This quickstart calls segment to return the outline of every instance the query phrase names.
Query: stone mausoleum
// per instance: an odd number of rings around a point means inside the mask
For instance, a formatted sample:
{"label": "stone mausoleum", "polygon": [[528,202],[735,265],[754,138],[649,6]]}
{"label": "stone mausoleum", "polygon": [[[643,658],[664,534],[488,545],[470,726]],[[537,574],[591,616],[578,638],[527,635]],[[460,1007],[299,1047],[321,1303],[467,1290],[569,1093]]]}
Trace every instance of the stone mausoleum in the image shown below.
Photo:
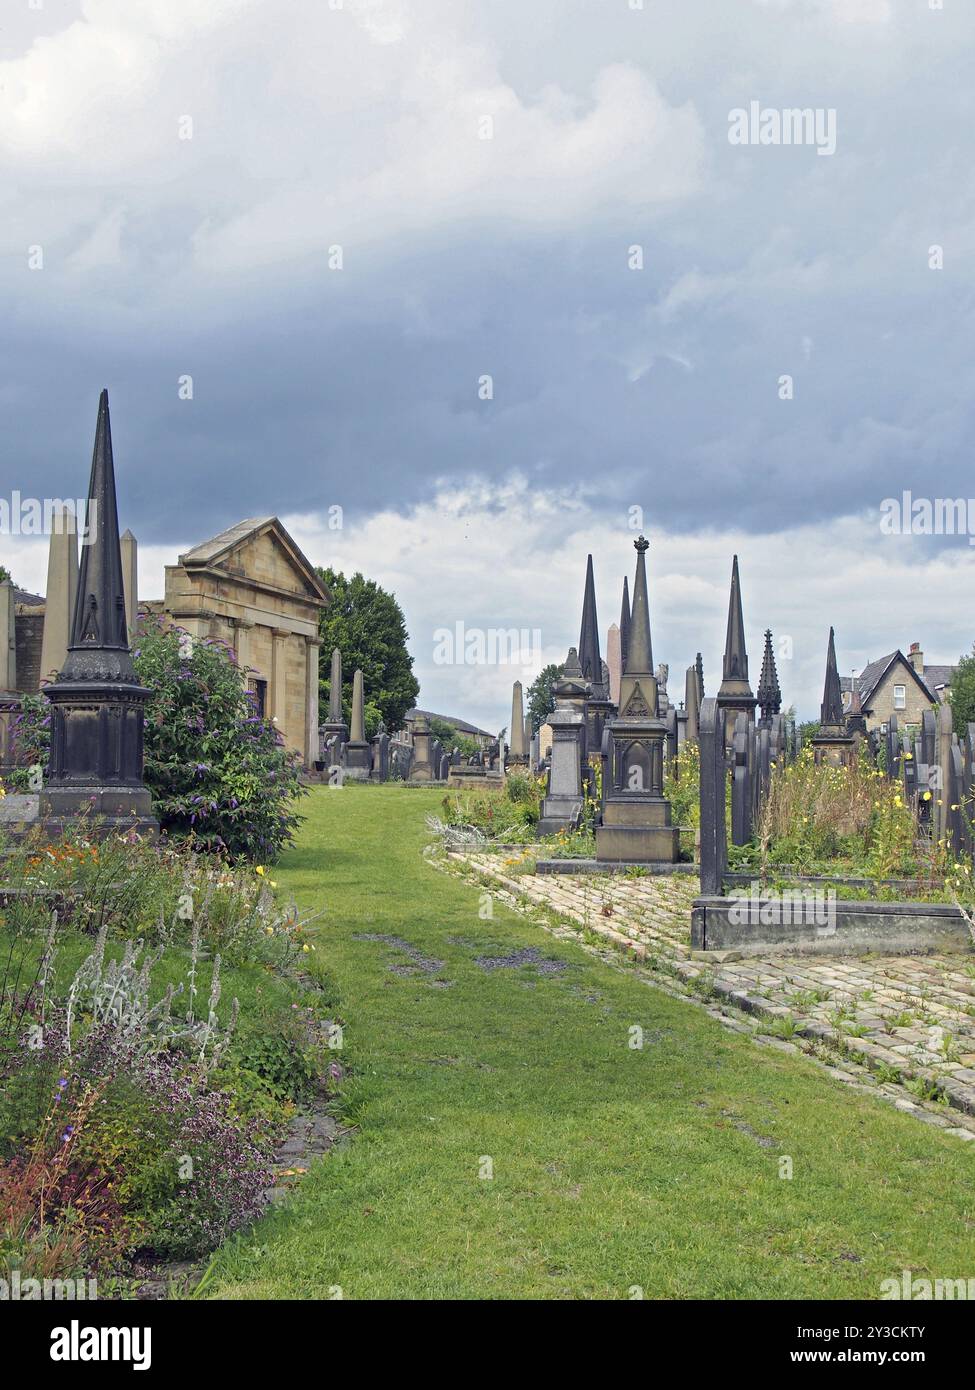
{"label": "stone mausoleum", "polygon": [[159,612],[195,637],[222,640],[234,650],[240,668],[251,668],[246,679],[263,714],[273,719],[287,746],[299,752],[308,767],[318,758],[319,698],[319,614],[329,600],[325,585],[277,517],[247,519],[179,556],[176,565],[166,566],[164,599],[143,604],[149,612]]}

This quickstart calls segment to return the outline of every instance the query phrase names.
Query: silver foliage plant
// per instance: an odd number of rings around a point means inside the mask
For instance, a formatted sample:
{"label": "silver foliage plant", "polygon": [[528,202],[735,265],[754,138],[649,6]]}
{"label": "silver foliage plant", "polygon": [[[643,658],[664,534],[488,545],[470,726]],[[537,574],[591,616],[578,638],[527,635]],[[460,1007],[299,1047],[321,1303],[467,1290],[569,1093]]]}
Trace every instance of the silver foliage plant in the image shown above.
{"label": "silver foliage plant", "polygon": [[[239,1014],[239,1001],[234,998],[227,1028],[221,1028],[216,1012],[221,996],[221,957],[215,955],[206,1016],[197,1017],[197,970],[201,952],[199,922],[194,922],[190,947],[190,963],[186,981],[168,985],[163,996],[153,1004],[150,999],[152,972],[166,946],[149,953],[142,939],[125,943],[122,958],[106,960],[107,924],[99,930],[94,949],[78,969],[69,990],[66,1003],[66,1037],[69,1056],[78,1029],[109,1025],[141,1056],[175,1047],[186,1047],[196,1054],[196,1061],[209,1071],[218,1064],[235,1030]],[[54,946],[53,927],[43,965],[44,979],[49,978]],[[174,1002],[185,993],[188,1001],[185,1012],[174,1011]]]}

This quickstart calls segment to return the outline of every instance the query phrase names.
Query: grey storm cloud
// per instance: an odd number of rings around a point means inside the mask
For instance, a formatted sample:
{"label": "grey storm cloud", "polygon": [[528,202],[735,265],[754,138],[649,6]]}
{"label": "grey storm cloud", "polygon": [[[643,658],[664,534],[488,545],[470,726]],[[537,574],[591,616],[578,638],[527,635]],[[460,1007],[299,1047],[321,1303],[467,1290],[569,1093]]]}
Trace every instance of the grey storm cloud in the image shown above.
{"label": "grey storm cloud", "polygon": [[[316,511],[339,502],[353,516],[428,499],[438,481],[523,475],[537,489],[579,484],[593,512],[616,515],[635,502],[672,529],[792,527],[873,510],[899,489],[967,491],[973,401],[971,94],[965,59],[975,27],[970,6],[939,14],[896,0],[611,5],[474,3],[289,5],[287,21],[269,0],[125,4],[120,0],[49,5],[17,15],[3,41],[0,153],[6,233],[0,283],[8,308],[0,355],[4,485],[44,494],[71,492],[85,463],[98,388],[111,387],[122,493],[148,543],[180,531],[192,488],[195,533],[219,530],[233,513]],[[837,153],[823,159],[810,147],[732,147],[727,139],[729,111],[754,99],[769,107],[822,106],[837,111]],[[31,245],[44,246],[44,271],[26,269]],[[930,245],[944,245],[945,270],[928,269]],[[482,114],[494,116],[493,140],[476,139]],[[328,247],[342,245],[344,268],[328,271]],[[194,400],[177,398],[181,375],[193,375]],[[178,141],[177,122],[190,112],[194,139]],[[477,381],[493,377],[494,400],[478,400]],[[781,376],[794,378],[794,400],[779,399]],[[644,269],[628,269],[630,246],[642,247]]]}
{"label": "grey storm cloud", "polygon": [[[333,557],[315,517],[340,504],[352,524],[334,559],[368,569],[382,557],[416,635],[420,678],[470,702],[470,675],[423,667],[431,634],[446,617],[413,570],[451,563],[459,617],[481,612],[483,585],[457,582],[466,562],[484,569],[509,531],[509,588],[494,576],[505,621],[521,621],[556,572],[559,591],[542,605],[547,660],[574,641],[583,550],[597,551],[602,625],[618,613],[618,580],[629,563],[627,508],[640,505],[654,534],[680,540],[654,553],[655,621],[680,670],[709,624],[709,671],[722,635],[729,545],[742,549],[748,623],[794,632],[804,665],[793,686],[814,707],[825,632],[867,563],[873,589],[843,626],[844,668],[918,634],[876,630],[876,594],[912,603],[911,570],[959,584],[972,553],[962,540],[912,537],[877,551],[880,502],[903,491],[961,497],[971,491],[975,230],[971,161],[973,6],[934,11],[915,0],[630,0],[344,1],[208,0],[51,0],[5,13],[0,39],[0,292],[5,324],[0,339],[1,489],[70,497],[86,476],[98,389],[110,387],[122,510],[148,551],[195,541],[250,513],[310,518],[298,536]],[[836,153],[821,157],[812,146],[731,145],[729,116],[754,102],[773,111],[802,106],[836,113]],[[963,620],[910,615],[949,660],[971,641]],[[477,719],[497,723],[510,673],[478,673]],[[482,375],[494,380],[494,400],[477,399]],[[43,247],[43,270],[28,270],[30,247]],[[444,512],[445,487],[470,500]],[[930,246],[943,246],[943,271],[929,268]],[[177,398],[183,375],[193,375],[193,400]],[[793,377],[794,399],[780,400],[781,377]],[[333,246],[342,246],[342,270],[327,268]],[[790,571],[799,543],[808,564]]]}

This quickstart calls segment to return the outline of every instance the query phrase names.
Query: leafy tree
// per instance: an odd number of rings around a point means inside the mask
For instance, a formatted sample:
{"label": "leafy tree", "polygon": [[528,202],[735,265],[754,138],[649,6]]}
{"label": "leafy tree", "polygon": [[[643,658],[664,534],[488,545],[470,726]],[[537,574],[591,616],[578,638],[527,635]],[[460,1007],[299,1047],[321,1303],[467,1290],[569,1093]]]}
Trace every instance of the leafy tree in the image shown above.
{"label": "leafy tree", "polygon": [[551,686],[562,676],[563,665],[550,664],[545,667],[529,688],[527,695],[527,713],[531,722],[532,729],[536,731],[546,722],[548,714],[554,710],[555,704]]}
{"label": "leafy tree", "polygon": [[[145,776],[162,829],[174,836],[191,835],[204,848],[263,862],[274,860],[291,838],[301,818],[294,809],[295,798],[303,793],[297,754],[286,749],[274,725],[259,715],[252,695],[245,690],[233,654],[222,642],[188,639],[182,630],[165,626],[161,619],[149,619],[140,630],[132,657],[141,681],[153,691],[146,707],[145,746]],[[50,733],[50,712],[46,698],[27,697],[15,731],[20,752],[31,763],[46,766]],[[26,786],[30,771],[25,766],[15,774],[15,783]]]}
{"label": "leafy tree", "polygon": [[798,727],[798,731],[800,739],[800,746],[804,747],[820,732],[821,724],[819,719],[800,723]]}
{"label": "leafy tree", "polygon": [[463,734],[447,721],[434,716],[430,721],[431,734],[440,740],[441,744],[448,753],[456,746],[463,757],[471,757],[479,746],[477,740],[471,736]]}
{"label": "leafy tree", "polygon": [[317,572],[330,592],[332,600],[320,616],[321,647],[319,688],[322,719],[327,718],[331,654],[336,646],[341,651],[343,664],[343,704],[346,720],[350,719],[353,677],[357,668],[362,670],[367,708],[367,734],[369,730],[368,704],[376,706],[390,734],[402,727],[407,711],[414,706],[420,687],[412,671],[413,659],[407,649],[407,634],[403,612],[395,597],[358,572],[350,578],[329,568],[319,568]]}
{"label": "leafy tree", "polygon": [[13,583],[11,574],[4,565],[0,564],[0,583],[9,581]]}
{"label": "leafy tree", "polygon": [[975,721],[975,646],[972,653],[961,657],[951,681],[948,698],[951,706],[954,730],[961,736],[969,722]]}

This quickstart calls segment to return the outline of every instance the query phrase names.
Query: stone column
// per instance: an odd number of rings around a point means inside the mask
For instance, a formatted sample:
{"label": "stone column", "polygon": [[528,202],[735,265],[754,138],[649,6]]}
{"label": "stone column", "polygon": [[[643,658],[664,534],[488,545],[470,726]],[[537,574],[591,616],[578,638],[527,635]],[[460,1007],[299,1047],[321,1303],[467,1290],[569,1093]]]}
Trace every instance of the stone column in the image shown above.
{"label": "stone column", "polygon": [[429,781],[434,780],[434,772],[431,760],[431,736],[429,722],[426,716],[421,715],[416,718],[413,729],[413,738],[414,758],[411,773],[411,780],[422,781]]}
{"label": "stone column", "polygon": [[273,629],[272,640],[272,666],[270,684],[270,714],[274,720],[276,728],[282,737],[286,737],[286,643],[291,634],[287,629]]}
{"label": "stone column", "polygon": [[307,769],[311,770],[319,757],[319,665],[320,643],[317,639],[306,638],[306,708],[304,761]]}
{"label": "stone column", "polygon": [[14,587],[10,580],[4,580],[0,585],[0,690],[7,692],[15,692],[17,688],[16,663],[16,636]]}
{"label": "stone column", "polygon": [[235,625],[236,637],[236,647],[235,654],[239,668],[246,686],[248,669],[250,665],[250,634],[255,625],[252,621],[238,617]]}
{"label": "stone column", "polygon": [[65,662],[77,590],[79,563],[76,522],[73,509],[62,508],[54,514],[50,542],[40,672],[42,682],[61,670]]}
{"label": "stone column", "polygon": [[136,539],[131,531],[127,529],[120,540],[126,621],[129,634],[131,640],[137,626],[138,614],[138,547]]}

